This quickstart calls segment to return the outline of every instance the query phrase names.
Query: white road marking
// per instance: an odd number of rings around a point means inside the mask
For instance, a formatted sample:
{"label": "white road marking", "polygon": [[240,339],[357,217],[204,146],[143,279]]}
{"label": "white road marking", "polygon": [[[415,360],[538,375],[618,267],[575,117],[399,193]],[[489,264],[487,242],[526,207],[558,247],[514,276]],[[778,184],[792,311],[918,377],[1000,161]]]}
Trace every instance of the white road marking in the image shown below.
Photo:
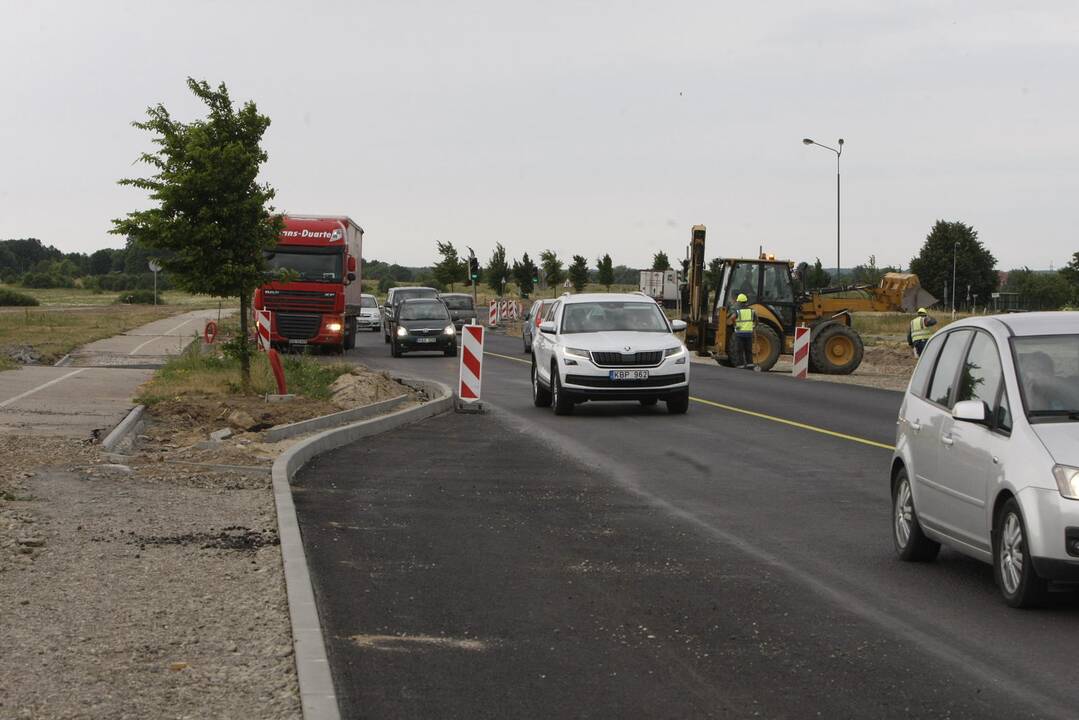
{"label": "white road marking", "polygon": [[0,402],[0,408],[4,408],[18,401],[50,386],[60,382],[75,375],[82,373],[89,368],[85,368],[76,370],[54,379],[2,402]]}
{"label": "white road marking", "polygon": [[162,335],[157,335],[135,347],[128,355],[134,355],[145,346],[155,341],[171,335],[175,331],[192,321],[192,319],[188,319],[168,331]]}

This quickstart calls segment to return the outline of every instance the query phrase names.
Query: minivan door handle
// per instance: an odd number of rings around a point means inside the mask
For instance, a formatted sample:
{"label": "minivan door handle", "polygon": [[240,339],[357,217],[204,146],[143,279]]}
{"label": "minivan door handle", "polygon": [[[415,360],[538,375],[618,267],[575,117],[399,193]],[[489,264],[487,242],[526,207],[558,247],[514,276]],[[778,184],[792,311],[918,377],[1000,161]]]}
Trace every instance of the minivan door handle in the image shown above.
{"label": "minivan door handle", "polygon": [[921,430],[922,426],[920,422],[916,420],[911,422],[911,427],[915,432],[919,432]]}
{"label": "minivan door handle", "polygon": [[949,446],[954,445],[954,441],[950,435],[945,435],[941,437],[941,441],[944,445]]}

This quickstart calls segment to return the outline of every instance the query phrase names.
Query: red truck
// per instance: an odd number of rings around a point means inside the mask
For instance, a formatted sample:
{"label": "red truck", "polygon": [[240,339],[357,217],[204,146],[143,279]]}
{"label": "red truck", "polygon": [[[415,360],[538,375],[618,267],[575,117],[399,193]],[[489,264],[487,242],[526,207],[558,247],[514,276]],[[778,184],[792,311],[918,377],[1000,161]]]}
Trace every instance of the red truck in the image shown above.
{"label": "red truck", "polygon": [[274,281],[264,284],[254,292],[253,309],[272,311],[271,343],[279,347],[327,346],[342,351],[354,348],[362,293],[361,272],[362,228],[347,216],[284,215],[284,225],[275,250],[267,254],[267,265],[270,270],[288,270],[292,274],[287,282]]}

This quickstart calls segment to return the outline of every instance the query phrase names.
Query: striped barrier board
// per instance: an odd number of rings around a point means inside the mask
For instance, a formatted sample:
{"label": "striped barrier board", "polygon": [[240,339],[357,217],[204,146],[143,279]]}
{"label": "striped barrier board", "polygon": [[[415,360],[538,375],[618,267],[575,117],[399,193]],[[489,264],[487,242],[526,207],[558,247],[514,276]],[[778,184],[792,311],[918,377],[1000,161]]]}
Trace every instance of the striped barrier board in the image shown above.
{"label": "striped barrier board", "polygon": [[258,345],[261,351],[269,351],[271,344],[272,311],[268,310],[255,310],[256,326]]}
{"label": "striped barrier board", "polygon": [[793,378],[806,379],[808,374],[809,349],[811,332],[809,328],[803,326],[795,328],[795,338],[793,347],[794,363],[792,369]]}
{"label": "striped barrier board", "polygon": [[492,299],[489,304],[489,318],[488,325],[491,327],[495,327],[498,323],[499,318],[498,315],[498,301]]}
{"label": "striped barrier board", "polygon": [[481,392],[481,380],[485,329],[480,325],[467,325],[462,328],[458,393],[459,399],[465,403],[473,403],[480,400]]}

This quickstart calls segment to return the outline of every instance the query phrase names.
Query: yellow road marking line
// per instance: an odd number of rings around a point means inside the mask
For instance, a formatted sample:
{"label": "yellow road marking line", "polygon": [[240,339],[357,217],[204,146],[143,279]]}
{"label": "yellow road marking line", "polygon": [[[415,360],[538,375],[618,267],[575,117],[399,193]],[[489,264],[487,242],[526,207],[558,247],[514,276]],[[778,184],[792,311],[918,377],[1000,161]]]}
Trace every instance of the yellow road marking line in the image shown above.
{"label": "yellow road marking line", "polygon": [[[692,401],[729,411],[754,417],[841,439],[891,451],[895,450],[894,446],[804,423],[741,408],[691,396]],[[491,352],[484,352],[488,355],[526,364],[531,364],[529,360]]]}

